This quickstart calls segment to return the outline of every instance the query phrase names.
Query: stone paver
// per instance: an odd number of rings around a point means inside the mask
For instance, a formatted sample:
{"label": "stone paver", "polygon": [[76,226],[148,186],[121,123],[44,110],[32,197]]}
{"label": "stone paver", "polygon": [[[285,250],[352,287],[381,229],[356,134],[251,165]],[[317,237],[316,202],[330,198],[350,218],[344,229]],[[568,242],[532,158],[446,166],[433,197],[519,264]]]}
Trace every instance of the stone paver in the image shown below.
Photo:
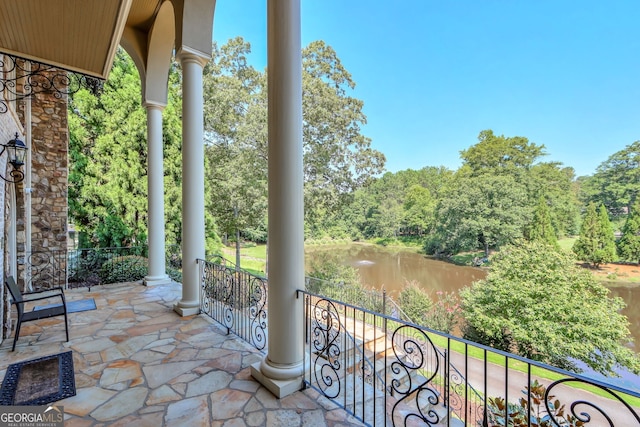
{"label": "stone paver", "polygon": [[180,317],[171,308],[181,295],[180,285],[174,284],[147,288],[139,283],[127,283],[92,288],[90,292],[85,289],[66,291],[68,301],[94,297],[97,310],[69,314],[70,342],[64,342],[64,326],[60,319],[49,319],[24,326],[15,351],[10,351],[12,338],[5,340],[0,347],[0,377],[4,375],[9,364],[69,350],[73,352],[77,392],[76,396],[57,402],[65,407],[65,425],[72,427],[125,426],[283,426],[336,427],[362,424],[311,390],[300,391],[283,399],[277,399],[251,377],[249,366],[263,356],[242,340],[227,333],[205,315]]}

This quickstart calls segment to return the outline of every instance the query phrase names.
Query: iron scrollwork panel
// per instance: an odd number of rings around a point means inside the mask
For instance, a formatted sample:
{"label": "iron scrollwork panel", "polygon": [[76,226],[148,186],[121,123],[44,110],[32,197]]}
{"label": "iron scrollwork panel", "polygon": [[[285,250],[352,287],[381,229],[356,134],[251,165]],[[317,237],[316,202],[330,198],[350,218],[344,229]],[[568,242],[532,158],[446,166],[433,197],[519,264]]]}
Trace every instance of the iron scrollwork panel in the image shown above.
{"label": "iron scrollwork panel", "polygon": [[43,289],[47,289],[55,287],[66,287],[66,252],[60,251],[38,251],[27,254],[25,262],[26,266],[29,270],[28,280],[33,289],[38,290]]}
{"label": "iron scrollwork panel", "polygon": [[7,102],[23,99],[39,93],[50,93],[59,100],[64,96],[74,94],[84,87],[95,94],[100,93],[104,82],[97,78],[73,72],[6,54],[1,54],[0,59],[0,92],[4,92],[4,99],[0,99],[0,114],[8,112]]}
{"label": "iron scrollwork panel", "polygon": [[234,326],[233,307],[234,303],[233,298],[233,291],[235,280],[235,272],[227,267],[221,265],[205,262],[203,267],[202,290],[202,310],[215,320],[224,325],[230,331]]}
{"label": "iron scrollwork panel", "polygon": [[420,329],[409,325],[403,325],[394,331],[392,337],[394,359],[390,366],[391,383],[390,392],[398,398],[393,406],[391,417],[395,425],[407,425],[412,419],[430,426],[440,424],[440,416],[433,408],[440,403],[440,394],[433,383],[434,378],[439,374],[440,364],[437,349],[427,334]]}
{"label": "iron scrollwork panel", "polygon": [[330,301],[325,299],[321,299],[312,304],[311,308],[312,312],[312,346],[313,370],[315,377],[315,382],[325,397],[332,399],[340,395],[342,388],[340,381],[341,361],[340,363],[341,349],[339,343],[339,338],[341,331],[341,327],[339,319],[339,312],[335,305]]}
{"label": "iron scrollwork panel", "polygon": [[249,315],[251,320],[250,327],[251,343],[259,350],[265,350],[267,342],[267,313],[266,309],[267,295],[266,283],[264,279],[252,275],[249,281]]}
{"label": "iron scrollwork panel", "polygon": [[[601,426],[606,425],[611,427],[624,425],[619,422],[624,422],[625,427],[633,425],[640,426],[640,417],[636,411],[623,399],[615,392],[605,387],[582,379],[574,378],[565,378],[555,381],[548,386],[544,395],[544,401],[545,407],[554,426],[561,427],[569,425],[596,425]],[[565,414],[559,414],[549,406],[554,404],[551,397],[553,393],[558,393],[553,389],[560,389],[562,385],[566,385],[569,383],[586,384],[604,391],[610,398],[606,409],[600,404],[582,399],[576,400],[570,403],[569,407],[570,411]],[[624,421],[615,422],[615,420],[624,417]],[[617,401],[621,405],[613,405],[612,403]],[[635,424],[629,424],[630,420],[635,420]],[[564,401],[562,403],[568,403]]]}
{"label": "iron scrollwork panel", "polygon": [[227,332],[233,332],[262,352],[267,346],[267,290],[266,279],[219,264],[202,261],[202,311],[227,328]]}

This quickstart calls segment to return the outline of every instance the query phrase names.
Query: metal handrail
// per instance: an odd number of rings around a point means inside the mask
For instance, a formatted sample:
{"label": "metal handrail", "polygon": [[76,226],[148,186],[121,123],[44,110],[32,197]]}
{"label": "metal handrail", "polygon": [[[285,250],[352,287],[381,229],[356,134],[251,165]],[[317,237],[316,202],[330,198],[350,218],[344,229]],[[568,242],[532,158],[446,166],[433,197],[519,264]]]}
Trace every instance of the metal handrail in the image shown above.
{"label": "metal handrail", "polygon": [[[456,417],[466,425],[486,425],[493,412],[491,395],[498,397],[503,396],[508,403],[522,396],[522,391],[531,403],[531,391],[529,386],[538,376],[536,368],[554,373],[561,379],[545,380],[546,386],[543,403],[545,416],[550,417],[554,426],[571,426],[570,417],[583,421],[598,416],[607,416],[611,426],[640,426],[640,415],[626,402],[625,397],[640,399],[640,393],[490,347],[415,324],[403,321],[350,304],[299,289],[298,294],[310,300],[305,303],[306,318],[312,317],[309,310],[322,311],[321,319],[331,318],[331,312],[353,312],[360,316],[372,318],[375,325],[382,325],[384,336],[390,336],[393,343],[393,352],[385,351],[384,357],[390,358],[384,378],[391,378],[391,385],[394,396],[385,396],[385,405],[377,409],[365,408],[354,410],[357,405],[365,404],[364,400],[345,402],[345,393],[334,393],[344,382],[344,389],[352,380],[347,378],[351,373],[344,371],[341,366],[317,359],[311,360],[307,368],[312,372],[322,371],[323,377],[306,376],[305,382],[367,424],[402,424],[412,417],[429,425],[436,425],[446,417],[450,417],[454,397],[461,410]],[[432,359],[429,366],[425,365],[427,355],[437,353],[438,347],[435,342],[445,342],[444,347],[449,355],[456,353],[452,347],[458,346],[464,349],[457,357],[463,359],[466,369],[471,364],[475,375],[481,375],[482,379],[473,380],[483,391],[477,394],[483,398],[477,405],[469,403],[466,390],[472,381],[464,378],[462,395],[456,393],[443,377],[448,374],[446,357],[442,367],[439,356]],[[333,358],[339,360],[342,349],[321,322],[309,327],[314,335],[324,337],[315,342],[323,343],[331,341]],[[411,379],[403,383],[393,378],[395,374],[426,373],[421,379]],[[600,397],[579,391],[576,384],[601,390],[608,398]],[[525,374],[509,374],[515,361],[525,364]],[[567,409],[560,415],[551,399],[555,393]],[[502,356],[505,365],[495,365],[486,358],[490,354]],[[503,410],[505,419],[517,409],[506,404]],[[480,360],[469,354],[470,348],[475,348],[483,355]],[[438,413],[436,405],[447,409],[446,413]],[[492,384],[495,380],[502,385],[498,391]],[[531,417],[533,410],[530,403],[526,409]],[[518,383],[518,376],[528,379],[522,384]],[[393,407],[388,416],[383,408]],[[447,388],[442,395],[438,391]],[[495,379],[495,375],[504,377]]]}

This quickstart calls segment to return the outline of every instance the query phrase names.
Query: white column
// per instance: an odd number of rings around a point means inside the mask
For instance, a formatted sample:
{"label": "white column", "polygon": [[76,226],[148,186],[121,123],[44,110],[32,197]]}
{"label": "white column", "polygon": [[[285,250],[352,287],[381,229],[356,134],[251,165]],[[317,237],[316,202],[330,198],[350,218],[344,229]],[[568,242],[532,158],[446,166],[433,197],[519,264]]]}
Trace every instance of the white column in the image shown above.
{"label": "white column", "polygon": [[182,135],[183,136],[182,151],[182,262],[183,272],[182,299],[173,307],[182,317],[199,313],[199,272],[197,259],[205,259],[204,180],[204,155],[203,132],[204,127],[203,110],[203,93],[202,78],[203,68],[208,58],[189,51],[181,50],[178,55],[181,62],[183,78]]}
{"label": "white column", "polygon": [[279,398],[301,389],[303,369],[303,323],[302,300],[296,298],[296,290],[304,287],[304,225],[303,182],[302,107],[302,78],[300,0],[268,0],[268,186],[269,190],[268,223],[268,253],[269,265],[268,288],[268,354],[261,363],[252,366],[252,375]]}
{"label": "white column", "polygon": [[147,113],[148,157],[148,227],[149,267],[148,274],[144,280],[144,284],[148,286],[170,283],[170,280],[165,271],[165,240],[164,207],[164,189],[162,112],[165,106],[146,101],[145,105]]}

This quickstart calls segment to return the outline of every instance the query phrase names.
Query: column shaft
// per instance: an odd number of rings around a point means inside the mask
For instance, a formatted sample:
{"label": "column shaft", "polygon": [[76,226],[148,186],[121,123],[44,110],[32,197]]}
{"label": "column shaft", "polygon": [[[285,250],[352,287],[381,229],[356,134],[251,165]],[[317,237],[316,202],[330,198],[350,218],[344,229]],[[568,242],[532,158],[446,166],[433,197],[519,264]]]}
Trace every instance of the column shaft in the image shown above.
{"label": "column shaft", "polygon": [[203,105],[202,73],[205,59],[190,52],[180,52],[179,57],[181,62],[183,75],[183,92],[182,123],[183,127],[182,164],[182,242],[183,268],[182,299],[175,305],[175,310],[182,315],[191,315],[199,312],[199,272],[197,259],[205,259],[204,182]]}
{"label": "column shaft", "polygon": [[146,104],[147,116],[148,154],[148,223],[149,267],[148,274],[144,280],[145,285],[155,285],[169,283],[169,279],[165,270],[165,235],[164,212],[164,177],[163,166],[162,113],[164,106],[148,103]]}
{"label": "column shaft", "polygon": [[[268,241],[269,276],[268,281],[268,354],[260,366],[261,374],[268,379],[291,382],[289,389],[276,391],[268,385],[269,389],[280,397],[300,388],[303,369],[303,325],[302,300],[296,298],[296,289],[304,287],[304,216],[303,191],[302,99],[302,73],[300,15],[300,0],[269,0],[268,5],[268,167],[269,174]],[[253,375],[263,382],[258,372]]]}

